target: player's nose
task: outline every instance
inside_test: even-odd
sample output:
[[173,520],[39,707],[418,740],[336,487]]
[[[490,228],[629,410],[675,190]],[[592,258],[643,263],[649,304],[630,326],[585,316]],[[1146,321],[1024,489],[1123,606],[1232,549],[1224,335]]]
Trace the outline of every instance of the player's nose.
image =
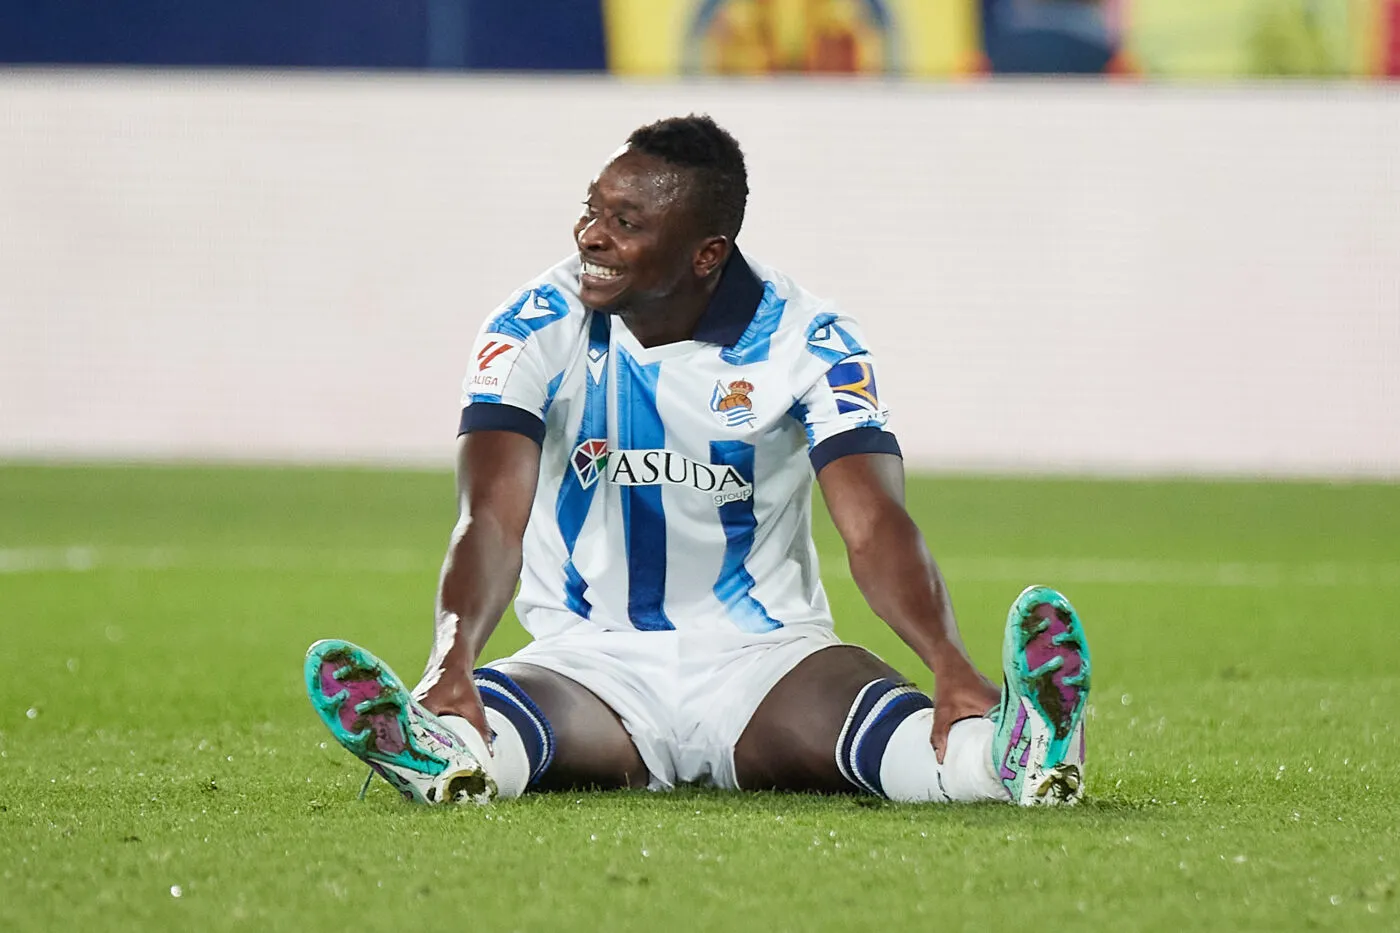
[[607,238],[597,217],[581,220],[576,230],[576,242],[581,251],[597,251],[607,247]]

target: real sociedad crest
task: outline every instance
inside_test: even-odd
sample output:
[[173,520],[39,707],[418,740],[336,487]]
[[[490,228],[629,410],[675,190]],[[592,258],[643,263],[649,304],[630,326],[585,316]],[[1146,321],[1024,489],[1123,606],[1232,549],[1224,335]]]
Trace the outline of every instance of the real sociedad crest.
[[740,427],[752,424],[757,420],[749,394],[754,391],[754,385],[741,379],[729,383],[727,389],[721,380],[716,382],[710,403],[710,408],[722,423],[729,427]]

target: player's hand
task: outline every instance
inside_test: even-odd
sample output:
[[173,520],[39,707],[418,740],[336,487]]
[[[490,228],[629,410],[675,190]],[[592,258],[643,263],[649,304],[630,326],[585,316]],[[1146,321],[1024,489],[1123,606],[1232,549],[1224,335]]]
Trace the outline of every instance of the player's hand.
[[954,666],[948,670],[935,672],[934,721],[931,739],[939,764],[944,761],[949,732],[953,724],[962,719],[982,717],[1000,700],[1000,692],[989,679],[968,663]]
[[422,698],[422,705],[436,715],[449,715],[460,716],[473,726],[490,748],[491,744],[491,730],[487,723],[482,702],[471,673],[453,675],[445,672]]

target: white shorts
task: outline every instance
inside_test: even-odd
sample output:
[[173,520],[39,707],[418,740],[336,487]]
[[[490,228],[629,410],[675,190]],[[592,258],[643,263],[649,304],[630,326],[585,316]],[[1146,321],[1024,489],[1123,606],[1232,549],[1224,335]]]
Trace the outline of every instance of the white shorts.
[[830,628],[801,624],[758,634],[739,632],[656,632],[572,631],[531,643],[512,656],[494,661],[488,667],[517,663],[535,665],[568,677],[594,693],[618,715],[650,772],[650,788],[667,791],[678,784],[700,783],[737,790],[733,749],[758,706],[781,678],[812,653],[842,643]]

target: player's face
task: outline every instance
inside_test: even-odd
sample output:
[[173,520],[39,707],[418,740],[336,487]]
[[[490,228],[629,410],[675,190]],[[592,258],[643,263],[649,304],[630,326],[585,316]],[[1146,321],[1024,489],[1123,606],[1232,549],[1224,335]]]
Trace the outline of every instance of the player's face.
[[626,148],[610,162],[589,186],[587,199],[574,231],[583,265],[580,277],[580,297],[585,306],[610,312],[626,311],[671,296],[694,275],[692,252],[696,244],[695,225],[687,197],[688,179],[686,173],[655,157]]

